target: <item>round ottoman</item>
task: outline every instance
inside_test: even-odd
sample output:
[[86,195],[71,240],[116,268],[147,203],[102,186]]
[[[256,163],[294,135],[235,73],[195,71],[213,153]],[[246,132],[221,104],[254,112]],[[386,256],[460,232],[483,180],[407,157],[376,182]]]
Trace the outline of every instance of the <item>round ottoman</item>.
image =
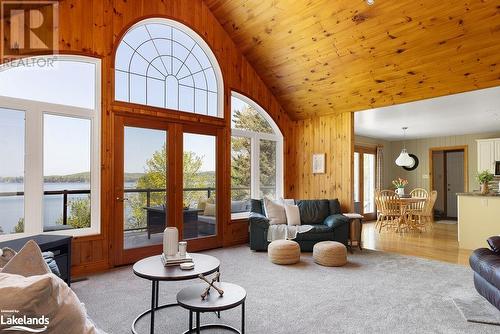
[[345,245],[341,243],[333,241],[324,241],[315,244],[313,248],[313,258],[316,263],[325,266],[344,266],[347,262],[347,250]]
[[269,244],[268,249],[268,257],[271,262],[277,264],[283,265],[290,264],[294,264],[300,261],[300,247],[298,243],[294,241],[290,240],[275,240]]

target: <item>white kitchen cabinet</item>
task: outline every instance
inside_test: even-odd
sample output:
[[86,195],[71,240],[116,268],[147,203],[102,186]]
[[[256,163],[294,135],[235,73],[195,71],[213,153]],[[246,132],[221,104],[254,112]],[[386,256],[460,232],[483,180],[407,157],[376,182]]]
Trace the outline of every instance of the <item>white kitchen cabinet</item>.
[[494,168],[496,159],[495,155],[497,154],[499,157],[498,159],[500,160],[500,138],[496,139],[486,139],[477,141],[478,147],[478,172],[481,172],[487,169],[490,173],[494,173]]
[[494,160],[496,161],[500,161],[500,140],[496,140],[494,143]]

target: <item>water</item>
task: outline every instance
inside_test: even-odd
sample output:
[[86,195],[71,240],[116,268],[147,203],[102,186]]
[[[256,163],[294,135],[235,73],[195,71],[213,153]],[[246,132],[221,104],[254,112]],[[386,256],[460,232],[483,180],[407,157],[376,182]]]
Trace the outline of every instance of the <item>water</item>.
[[[24,196],[11,196],[7,197],[0,197],[0,225],[4,233],[12,233],[20,218],[24,218]],[[61,218],[63,213],[63,195],[46,195],[44,198],[44,225],[55,225],[57,220]],[[66,183],[45,183],[45,190],[87,190],[91,188],[89,183],[68,182]],[[23,191],[23,184],[17,183],[0,183],[0,192],[10,192]],[[68,201],[69,201],[79,198],[88,198],[88,194],[82,194],[80,195],[68,195]]]

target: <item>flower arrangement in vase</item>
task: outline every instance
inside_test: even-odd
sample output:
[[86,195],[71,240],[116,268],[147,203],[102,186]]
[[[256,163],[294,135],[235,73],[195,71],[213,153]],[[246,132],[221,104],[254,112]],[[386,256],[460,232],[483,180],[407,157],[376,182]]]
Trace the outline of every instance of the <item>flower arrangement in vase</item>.
[[392,181],[393,186],[394,184],[396,194],[399,196],[403,196],[405,193],[404,187],[408,184],[408,180],[407,179],[399,178]]
[[489,183],[494,180],[494,175],[487,170],[485,170],[478,174],[477,174],[476,178],[480,185],[481,189],[481,194],[488,194],[489,192]]

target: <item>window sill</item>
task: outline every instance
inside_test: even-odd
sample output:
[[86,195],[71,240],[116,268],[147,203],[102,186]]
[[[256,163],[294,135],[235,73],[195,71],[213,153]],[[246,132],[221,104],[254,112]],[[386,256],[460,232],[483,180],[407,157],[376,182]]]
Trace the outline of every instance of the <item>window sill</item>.
[[28,237],[36,235],[44,234],[49,235],[64,235],[74,237],[87,237],[100,235],[100,231],[94,228],[84,228],[80,229],[63,230],[57,231],[40,232],[24,233],[16,233],[5,235],[0,235],[0,242],[5,241]]
[[240,213],[232,213],[231,216],[231,223],[236,223],[247,222],[249,218],[250,213],[248,212],[242,212]]

